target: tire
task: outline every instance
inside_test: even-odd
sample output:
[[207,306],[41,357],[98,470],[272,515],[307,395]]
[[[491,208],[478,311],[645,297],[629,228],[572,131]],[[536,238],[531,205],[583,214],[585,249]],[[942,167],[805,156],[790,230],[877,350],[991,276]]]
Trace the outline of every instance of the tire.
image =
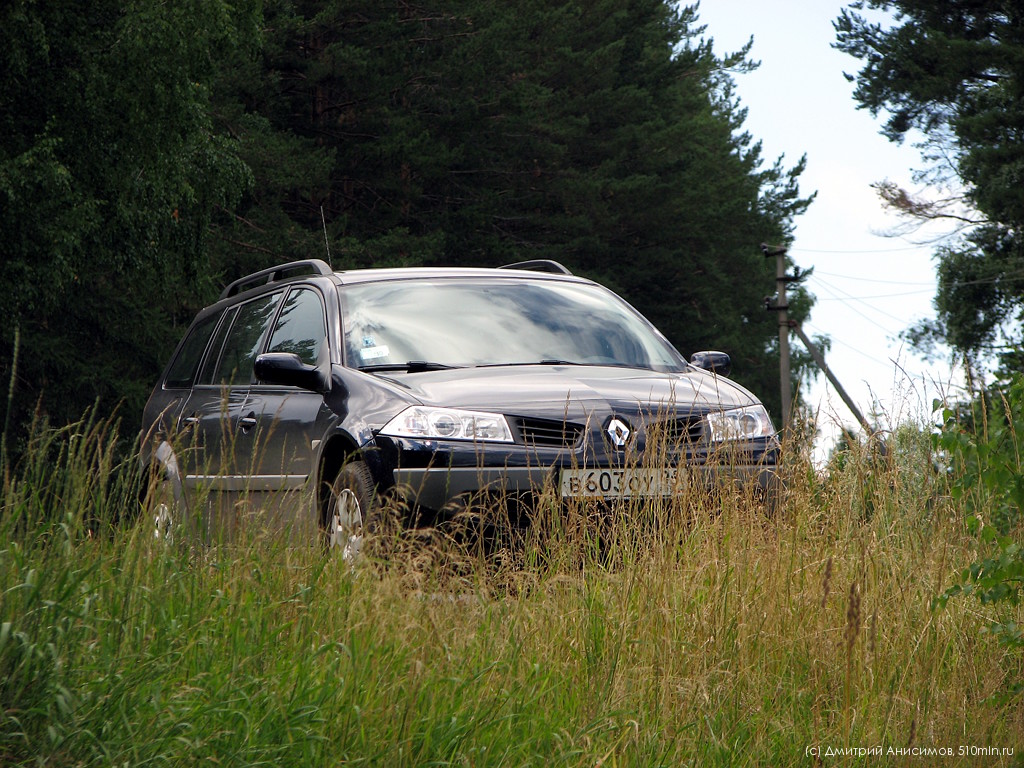
[[322,530],[326,549],[346,561],[355,562],[360,556],[366,535],[374,529],[379,511],[374,482],[368,466],[362,461],[351,461],[341,468],[331,487]]
[[186,507],[177,458],[170,444],[165,441],[157,445],[151,464],[142,474],[139,494],[142,515],[150,535],[157,541],[169,545],[177,539],[183,539],[184,530],[182,525],[186,517]]
[[149,486],[142,495],[142,514],[149,531],[147,535],[166,545],[172,544],[176,539],[181,538],[181,529],[183,505],[172,482],[166,478],[154,477],[149,481]]

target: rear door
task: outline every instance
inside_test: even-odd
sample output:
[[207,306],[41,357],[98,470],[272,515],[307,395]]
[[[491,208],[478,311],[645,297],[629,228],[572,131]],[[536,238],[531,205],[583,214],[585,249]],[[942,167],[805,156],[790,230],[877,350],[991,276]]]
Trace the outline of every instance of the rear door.
[[221,317],[220,313],[213,313],[194,323],[180,344],[159,385],[151,395],[145,407],[143,417],[143,448],[147,452],[144,457],[150,458],[149,452],[158,442],[176,440],[176,431],[183,408],[195,383],[204,354]]

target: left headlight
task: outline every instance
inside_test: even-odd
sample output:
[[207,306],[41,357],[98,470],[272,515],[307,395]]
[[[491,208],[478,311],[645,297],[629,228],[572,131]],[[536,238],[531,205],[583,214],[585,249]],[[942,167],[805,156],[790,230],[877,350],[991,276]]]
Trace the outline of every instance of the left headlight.
[[771,437],[775,432],[767,412],[763,405],[758,404],[751,406],[710,413],[706,416],[710,440],[714,442],[729,440],[743,440],[764,437]]
[[510,443],[514,442],[512,434],[505,417],[500,414],[445,408],[438,408],[423,406],[411,406],[392,419],[379,432],[387,436],[420,439],[462,440]]

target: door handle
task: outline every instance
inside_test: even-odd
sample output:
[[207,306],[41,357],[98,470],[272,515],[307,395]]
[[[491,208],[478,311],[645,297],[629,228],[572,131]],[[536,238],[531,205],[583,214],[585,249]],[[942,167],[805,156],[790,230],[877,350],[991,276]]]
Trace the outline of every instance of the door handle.
[[194,413],[189,416],[182,418],[181,423],[181,432],[187,432],[191,430],[199,423],[200,419],[197,414]]
[[257,420],[255,413],[251,413],[239,419],[239,427],[243,432],[247,432],[257,425]]

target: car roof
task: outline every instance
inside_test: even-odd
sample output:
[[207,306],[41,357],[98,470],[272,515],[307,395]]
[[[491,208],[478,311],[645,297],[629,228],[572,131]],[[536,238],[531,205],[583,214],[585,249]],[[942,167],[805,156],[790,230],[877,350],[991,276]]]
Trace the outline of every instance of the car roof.
[[494,280],[542,280],[594,285],[594,281],[573,275],[561,264],[547,260],[536,260],[490,268],[484,267],[406,267],[335,270],[327,263],[317,258],[277,265],[240,278],[226,286],[217,301],[200,312],[200,316],[224,305],[251,298],[272,290],[316,278],[329,280],[339,286],[401,280],[470,278]]
[[334,276],[341,284],[351,284],[391,280],[414,279],[480,278],[495,279],[519,279],[526,278],[581,283],[593,283],[589,280],[575,275],[518,269],[443,267],[401,267],[397,268],[378,268],[335,271]]

